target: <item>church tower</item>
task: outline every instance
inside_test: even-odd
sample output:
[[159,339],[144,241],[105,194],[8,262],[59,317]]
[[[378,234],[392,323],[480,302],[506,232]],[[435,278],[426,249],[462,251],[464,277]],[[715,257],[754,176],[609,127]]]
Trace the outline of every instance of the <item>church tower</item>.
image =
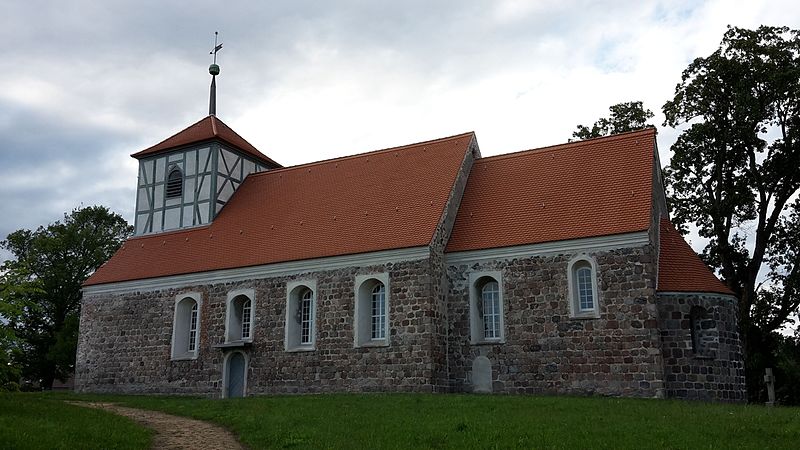
[[[248,174],[280,167],[280,165],[263,154],[216,117],[216,77],[219,73],[219,66],[215,63],[208,68],[212,78],[208,116],[180,132],[153,146],[130,155],[139,160],[135,223],[135,234],[139,235],[204,225],[211,222],[230,198]],[[215,43],[214,56],[221,47]]]

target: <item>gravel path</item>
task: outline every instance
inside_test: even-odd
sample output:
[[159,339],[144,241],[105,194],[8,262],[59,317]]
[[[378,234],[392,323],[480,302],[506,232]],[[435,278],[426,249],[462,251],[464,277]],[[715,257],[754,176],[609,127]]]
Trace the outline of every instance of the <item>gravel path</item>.
[[103,402],[67,402],[76,405],[104,410],[128,417],[137,422],[154,430],[155,434],[152,443],[152,449],[191,449],[195,450],[240,449],[245,449],[230,432],[216,425],[201,421],[167,414],[161,412],[131,408]]

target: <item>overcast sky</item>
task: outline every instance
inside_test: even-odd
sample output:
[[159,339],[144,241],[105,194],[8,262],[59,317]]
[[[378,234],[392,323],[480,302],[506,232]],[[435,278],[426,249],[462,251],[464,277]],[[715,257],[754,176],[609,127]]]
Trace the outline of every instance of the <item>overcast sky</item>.
[[215,29],[225,45],[219,55],[217,115],[261,151],[285,166],[474,131],[484,156],[566,142],[577,124],[590,124],[616,103],[638,99],[655,112],[661,161],[666,165],[677,131],[662,126],[661,106],[670,98],[684,68],[693,58],[710,54],[717,47],[728,24],[752,28],[761,24],[800,27],[800,10],[795,1],[546,1],[235,1],[64,1],[5,0],[0,23],[0,146],[0,240],[13,230],[50,223],[77,206],[106,205],[132,222],[137,162],[128,155],[158,142],[208,114],[209,63]]

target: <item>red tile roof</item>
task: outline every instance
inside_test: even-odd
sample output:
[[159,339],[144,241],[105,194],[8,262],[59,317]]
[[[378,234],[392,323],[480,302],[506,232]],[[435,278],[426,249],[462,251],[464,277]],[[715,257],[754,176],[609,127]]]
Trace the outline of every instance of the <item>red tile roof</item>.
[[129,239],[115,255],[85,282],[90,285],[332,256],[429,245],[433,237],[456,177],[475,134],[468,133],[457,136],[348,157],[249,175],[214,221],[208,226]]
[[660,225],[660,245],[658,279],[658,292],[703,292],[735,295],[728,287],[717,278],[677,231],[668,219],[662,217]]
[[484,249],[615,234],[647,230],[650,223],[653,161],[655,145],[655,130],[651,128],[639,131],[481,159],[474,163],[447,249],[448,252]]
[[251,156],[271,168],[281,167],[282,166],[262,153],[215,116],[210,115],[174,135],[151,147],[133,154],[131,156],[138,159],[155,154],[163,152],[179,147],[208,140],[219,139]]

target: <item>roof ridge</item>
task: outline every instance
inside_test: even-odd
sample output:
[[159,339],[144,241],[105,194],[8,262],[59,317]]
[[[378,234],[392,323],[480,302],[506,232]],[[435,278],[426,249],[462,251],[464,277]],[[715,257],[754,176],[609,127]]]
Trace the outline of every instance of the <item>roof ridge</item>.
[[[219,120],[213,115],[209,115],[212,129],[212,135],[215,137],[220,137],[216,126],[216,120]],[[225,124],[220,120],[221,123],[227,127],[227,125]]]
[[277,172],[285,172],[296,169],[301,169],[336,162],[360,158],[362,157],[395,151],[402,149],[408,149],[424,145],[428,145],[469,136],[474,136],[474,130],[456,135],[409,144],[365,152],[339,157],[299,164],[250,174],[250,176],[264,176],[268,174],[273,174]]
[[179,135],[194,127],[199,125],[208,118],[213,116],[207,116],[187,126],[183,129],[171,135],[155,144],[150,146],[146,148],[133,153],[129,156],[136,158],[135,156],[154,148]]
[[499,160],[523,156],[533,153],[546,153],[552,151],[562,150],[566,148],[581,147],[600,141],[614,141],[618,140],[629,139],[637,135],[641,135],[656,134],[655,127],[647,127],[647,128],[625,132],[583,140],[564,143],[506,153],[476,159],[475,163],[493,160]]
[[280,165],[256,147],[246,139],[237,132],[230,126],[221,119],[214,115],[210,115],[213,132],[214,136],[219,139],[226,142],[231,145],[238,147],[238,144],[234,143],[220,135],[219,131],[215,125],[215,122],[219,122],[226,129],[241,140],[248,145],[263,158],[275,164]]

